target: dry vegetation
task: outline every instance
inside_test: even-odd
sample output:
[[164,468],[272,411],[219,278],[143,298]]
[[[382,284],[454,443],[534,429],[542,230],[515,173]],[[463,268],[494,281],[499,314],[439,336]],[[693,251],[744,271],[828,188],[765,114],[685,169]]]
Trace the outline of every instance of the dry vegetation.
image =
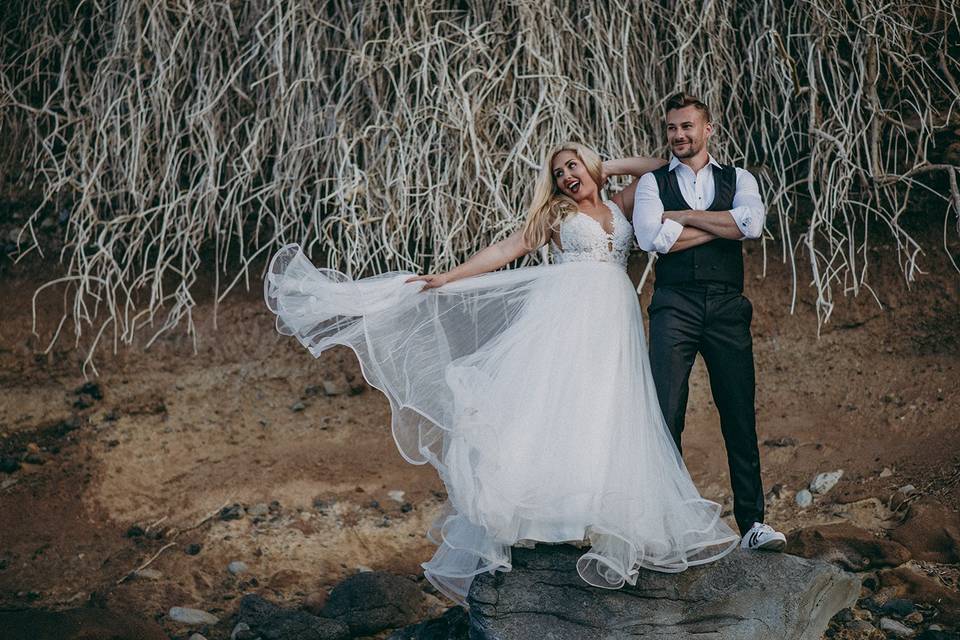
[[[16,151],[0,160],[0,177],[36,186],[43,198],[18,236],[18,259],[43,250],[36,229],[50,215],[64,218],[63,274],[37,291],[38,296],[64,296],[64,317],[50,344],[70,330],[90,354],[98,341],[129,342],[145,330],[153,337],[183,322],[190,332],[201,267],[214,271],[213,293],[219,302],[238,284],[258,287],[265,256],[284,242],[299,241],[318,259],[354,275],[392,269],[444,268],[517,227],[544,148],[566,138],[585,140],[606,156],[662,153],[662,101],[679,88],[699,95],[715,109],[719,130],[713,151],[723,160],[750,166],[759,177],[771,212],[764,248],[792,266],[793,290],[814,287],[820,324],[829,318],[837,295],[869,290],[869,244],[880,242],[898,259],[908,283],[917,275],[923,250],[952,250],[960,234],[956,162],[942,150],[958,121],[957,5],[953,0],[895,3],[876,0],[737,3],[732,0],[660,2],[477,2],[271,1],[11,0],[3,5],[0,74],[0,129]],[[908,204],[919,190],[930,194],[922,225],[943,224],[943,248],[923,247],[911,236]]]

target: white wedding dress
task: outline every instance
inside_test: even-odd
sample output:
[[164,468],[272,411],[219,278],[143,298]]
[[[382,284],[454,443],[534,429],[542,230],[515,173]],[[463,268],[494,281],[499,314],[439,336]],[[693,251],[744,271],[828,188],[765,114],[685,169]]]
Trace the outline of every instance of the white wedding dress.
[[553,245],[554,264],[487,273],[421,292],[423,282],[404,283],[412,274],[395,272],[353,281],[338,271],[315,268],[297,245],[285,245],[270,263],[264,294],[281,333],[295,336],[314,356],[339,343],[356,351],[366,380],[386,395],[392,407],[392,432],[400,452],[410,463],[434,465],[447,488],[448,503],[428,535],[440,548],[424,566],[425,576],[441,591],[463,604],[472,578],[480,572],[511,569],[511,545],[521,540],[552,542],[589,540],[590,548],[577,562],[577,571],[589,584],[610,589],[636,583],[639,567],[674,573],[724,556],[740,539],[720,517],[720,506],[699,496],[662,418],[650,370],[638,298],[625,269],[633,228],[614,203],[608,201],[615,225],[611,235],[587,214],[575,213],[560,224],[561,248]]

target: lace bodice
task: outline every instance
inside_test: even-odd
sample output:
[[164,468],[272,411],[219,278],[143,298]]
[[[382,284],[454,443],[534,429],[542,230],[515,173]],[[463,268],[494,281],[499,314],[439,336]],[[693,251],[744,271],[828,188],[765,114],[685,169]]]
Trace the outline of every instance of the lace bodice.
[[561,222],[559,232],[562,250],[552,240],[550,244],[553,257],[552,262],[556,264],[581,261],[614,262],[626,268],[629,251],[633,242],[633,231],[630,223],[616,204],[606,199],[604,203],[612,211],[613,233],[609,235],[597,220],[581,212],[574,213]]

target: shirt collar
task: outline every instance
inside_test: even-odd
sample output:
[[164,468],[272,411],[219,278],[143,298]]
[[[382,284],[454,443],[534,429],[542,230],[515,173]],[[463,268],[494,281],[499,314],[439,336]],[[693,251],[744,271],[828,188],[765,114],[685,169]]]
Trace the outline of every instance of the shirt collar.
[[[678,165],[682,164],[676,156],[671,154],[671,159],[669,165],[668,171],[673,171]],[[721,166],[717,160],[711,155],[713,154],[708,154],[708,164],[719,169]]]

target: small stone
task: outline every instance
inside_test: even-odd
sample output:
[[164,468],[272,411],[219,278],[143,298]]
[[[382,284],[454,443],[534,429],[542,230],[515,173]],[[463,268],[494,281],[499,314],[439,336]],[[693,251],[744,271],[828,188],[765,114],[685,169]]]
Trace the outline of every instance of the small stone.
[[137,578],[155,580],[159,579],[163,576],[161,572],[153,569],[142,569],[133,573]]
[[320,615],[325,605],[329,595],[324,591],[317,591],[309,594],[303,599],[303,608],[314,615]]
[[862,620],[855,620],[844,626],[845,628],[859,634],[864,634],[867,638],[871,634],[876,631],[876,628],[869,622]]
[[190,608],[180,607],[172,607],[168,614],[171,620],[186,624],[217,624],[219,620],[217,617],[205,611]]
[[406,513],[412,511],[413,507],[411,503],[407,502],[405,502],[401,507],[401,512]]
[[922,614],[918,611],[913,611],[913,612],[904,617],[904,621],[914,625],[918,625],[922,623],[924,619]]
[[206,637],[198,633],[195,633],[190,636],[188,640],[207,640]]
[[138,537],[144,536],[145,531],[141,526],[137,525],[133,525],[128,528],[125,535],[129,538]]
[[387,493],[389,498],[399,503],[404,503],[405,492],[400,490],[392,490]]
[[185,549],[185,553],[192,556],[199,554],[202,548],[202,545],[198,543],[190,543]]
[[228,566],[227,569],[231,574],[236,575],[247,572],[249,568],[244,562],[240,561],[231,561]]
[[880,472],[879,477],[881,478],[885,478],[889,477],[893,475],[893,471],[888,467],[884,467],[884,469]]
[[13,473],[21,468],[20,462],[14,458],[10,457],[0,457],[0,472],[7,473]]
[[304,403],[300,401],[297,401],[290,406],[290,410],[294,412],[302,412],[306,408]]
[[899,622],[890,618],[881,618],[880,623],[880,629],[897,637],[907,638],[912,637],[915,633],[915,631]]
[[232,640],[247,640],[245,639],[255,637],[250,632],[251,628],[246,622],[239,622],[234,628],[231,633],[230,638]]
[[225,521],[240,519],[244,514],[244,510],[242,506],[238,504],[234,504],[224,508],[219,513],[219,519]]
[[821,473],[816,476],[810,484],[810,492],[818,494],[825,494],[834,488],[845,472],[841,469],[836,471]]
[[786,447],[795,446],[799,443],[795,438],[789,437],[781,437],[774,439],[769,439],[762,442],[764,446],[779,448],[780,447]]
[[79,395],[83,394],[89,396],[95,400],[101,400],[103,397],[102,387],[97,383],[93,382],[87,382],[75,390],[73,394]]
[[915,606],[911,601],[901,598],[891,598],[881,605],[880,609],[881,613],[895,615],[899,617],[907,616],[915,610]]
[[265,503],[258,503],[251,506],[246,510],[248,514],[253,517],[262,517],[268,515],[269,511],[269,506]]
[[898,489],[899,492],[906,495],[910,495],[916,492],[916,488],[913,484],[908,484],[903,486]]
[[43,465],[45,462],[44,458],[38,454],[30,453],[25,456],[23,460],[25,463],[35,465]]
[[326,396],[333,396],[342,394],[344,392],[342,390],[337,384],[330,380],[324,380],[322,383],[323,391]]
[[810,491],[803,489],[796,494],[795,499],[796,504],[802,508],[809,507],[813,502],[813,497]]
[[357,565],[356,568],[357,573],[366,573],[371,572],[374,570],[373,569],[367,566],[363,565]]

